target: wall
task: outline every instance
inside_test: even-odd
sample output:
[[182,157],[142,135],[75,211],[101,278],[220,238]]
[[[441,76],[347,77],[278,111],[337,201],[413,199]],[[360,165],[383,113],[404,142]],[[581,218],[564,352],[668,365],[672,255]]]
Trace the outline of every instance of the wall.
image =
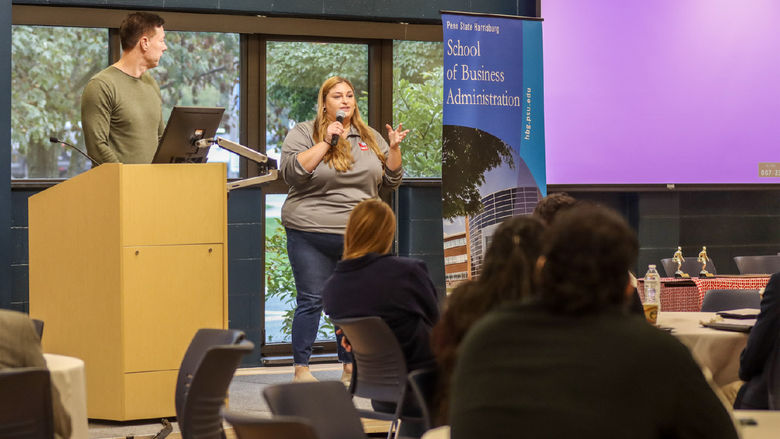
[[780,253],[780,189],[742,190],[731,189],[713,190],[707,187],[700,190],[670,191],[638,191],[631,192],[593,191],[583,187],[581,192],[569,187],[568,191],[577,198],[599,202],[620,211],[637,231],[640,247],[636,271],[639,276],[643,276],[649,264],[660,265],[661,258],[671,258],[678,245],[682,247],[684,256],[696,258],[702,246],[707,246],[708,255],[720,274],[738,274],[738,270],[733,260],[733,256],[772,254]]
[[408,0],[388,0],[384,1],[366,0],[173,0],[150,1],[146,0],[15,0],[13,4],[100,7],[132,9],[162,10],[229,13],[275,16],[313,17],[322,18],[348,18],[375,21],[403,21],[413,23],[440,23],[440,10],[476,12],[528,16],[536,16],[537,0],[438,0],[430,1]]

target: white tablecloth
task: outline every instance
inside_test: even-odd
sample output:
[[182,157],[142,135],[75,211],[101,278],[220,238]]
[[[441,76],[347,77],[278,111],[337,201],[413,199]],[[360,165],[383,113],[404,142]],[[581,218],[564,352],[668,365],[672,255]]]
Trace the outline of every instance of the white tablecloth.
[[662,312],[658,315],[658,325],[662,327],[670,327],[675,330],[671,333],[690,349],[694,357],[701,366],[706,367],[712,372],[714,382],[721,387],[738,379],[739,361],[740,354],[747,342],[748,334],[746,333],[717,330],[699,326],[699,321],[708,321],[715,317],[715,313],[697,312]]
[[43,353],[53,383],[58,389],[63,405],[70,415],[72,427],[72,439],[87,439],[89,435],[86,404],[86,392],[84,362],[77,358],[55,354]]
[[744,419],[751,419],[755,421],[757,425],[742,425],[741,430],[741,435],[742,439],[777,439],[780,435],[780,411],[764,411],[734,410],[734,416],[737,420]]

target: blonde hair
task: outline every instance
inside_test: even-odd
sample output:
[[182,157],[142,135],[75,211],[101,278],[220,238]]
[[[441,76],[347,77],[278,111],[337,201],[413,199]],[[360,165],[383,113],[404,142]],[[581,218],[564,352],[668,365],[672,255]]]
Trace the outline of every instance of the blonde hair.
[[368,253],[387,253],[391,250],[396,224],[396,218],[390,206],[378,199],[368,199],[359,203],[351,212],[347,222],[344,240],[344,248],[343,259],[352,259],[361,257]]
[[[323,141],[327,134],[327,127],[331,122],[327,117],[325,104],[329,91],[338,84],[345,83],[352,89],[354,95],[355,89],[351,82],[345,78],[338,76],[333,76],[324,81],[318,93],[317,115],[314,121],[313,134],[315,143]],[[354,161],[351,151],[351,147],[345,136],[340,136],[338,143],[325,154],[323,161],[340,172],[345,172],[351,169]],[[357,97],[355,97],[356,104],[349,123],[356,127],[362,140],[373,150],[383,165],[386,161],[386,157],[380,150],[372,131],[361,118],[357,102]]]

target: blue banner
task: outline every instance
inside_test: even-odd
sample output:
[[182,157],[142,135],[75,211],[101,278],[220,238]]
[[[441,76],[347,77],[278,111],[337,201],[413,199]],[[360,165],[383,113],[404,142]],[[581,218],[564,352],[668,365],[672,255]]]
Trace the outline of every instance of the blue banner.
[[[542,52],[542,24],[540,20],[485,15],[442,13],[444,61],[442,159],[442,187],[445,240],[445,269],[449,287],[463,279],[478,276],[484,253],[498,224],[506,218],[531,213],[540,198],[546,195]],[[462,241],[466,243],[462,250],[454,250]]]
[[[529,176],[518,175],[516,181],[507,182],[506,187],[512,187],[532,181],[542,196],[546,195],[543,107],[542,36],[541,21],[517,18],[471,15],[443,14],[444,74],[443,118],[445,149],[462,139],[455,139],[448,135],[454,130],[460,137],[469,132],[463,128],[472,128],[486,146],[490,144],[482,136],[488,135],[491,140],[501,142],[512,151],[514,169]],[[499,167],[494,158],[484,168],[478,167],[473,171],[489,171]],[[456,163],[444,164],[443,179],[451,178],[445,172],[458,167]],[[456,162],[469,157],[457,157],[444,151],[445,160],[449,158]],[[462,147],[456,147],[454,152],[461,152]]]

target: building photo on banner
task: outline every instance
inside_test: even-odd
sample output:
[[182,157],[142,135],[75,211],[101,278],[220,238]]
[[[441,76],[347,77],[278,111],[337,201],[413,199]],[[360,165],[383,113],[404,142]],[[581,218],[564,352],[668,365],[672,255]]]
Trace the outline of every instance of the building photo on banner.
[[448,290],[462,280],[474,278],[479,275],[484,254],[498,225],[506,218],[531,213],[539,199],[546,195],[543,89],[542,76],[542,23],[539,19],[513,18],[484,15],[445,13],[442,16],[444,68],[442,158],[442,180],[445,275]]

